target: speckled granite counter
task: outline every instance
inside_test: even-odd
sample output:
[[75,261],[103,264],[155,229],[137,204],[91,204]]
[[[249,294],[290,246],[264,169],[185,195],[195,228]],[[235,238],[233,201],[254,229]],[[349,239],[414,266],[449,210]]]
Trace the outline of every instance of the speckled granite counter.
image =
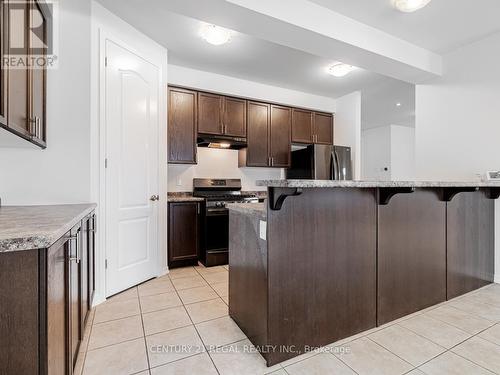
[[0,252],[7,252],[45,248],[49,247],[65,234],[81,220],[96,208],[96,204],[78,204],[74,205],[27,206],[8,206],[0,207]]
[[247,214],[261,218],[266,221],[267,207],[265,203],[234,203],[232,204],[228,204],[227,207],[230,211],[236,211],[240,213]]
[[321,180],[259,180],[255,183],[260,186],[287,188],[372,188],[395,188],[404,187],[427,188],[461,187],[500,187],[500,182],[468,181],[459,181],[455,182],[449,181],[359,181],[343,181]]

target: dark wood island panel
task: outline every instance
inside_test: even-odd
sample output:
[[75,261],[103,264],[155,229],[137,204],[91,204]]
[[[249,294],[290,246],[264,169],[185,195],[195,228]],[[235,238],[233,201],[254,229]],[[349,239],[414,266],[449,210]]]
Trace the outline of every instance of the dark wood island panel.
[[378,324],[381,325],[396,319],[446,300],[446,203],[440,200],[439,191],[430,189],[418,189],[412,194],[399,194],[393,197],[388,205],[380,205],[378,217]]
[[[268,210],[268,344],[293,347],[299,352],[304,352],[306,347],[320,347],[376,326],[376,189],[305,189],[301,195],[286,200],[280,211]],[[278,350],[263,354],[270,366],[298,354]]]
[[456,195],[452,201],[448,203],[447,212],[447,298],[451,299],[477,289],[493,282],[494,272],[495,211],[494,200],[488,198],[483,190],[478,192],[467,192]]

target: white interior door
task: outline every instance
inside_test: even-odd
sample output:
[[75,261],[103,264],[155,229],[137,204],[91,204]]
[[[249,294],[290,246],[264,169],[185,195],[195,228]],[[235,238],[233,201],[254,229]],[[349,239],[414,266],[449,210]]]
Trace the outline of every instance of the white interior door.
[[106,44],[107,65],[106,70],[106,157],[107,161],[106,176],[106,296],[110,296],[156,276],[158,272],[158,203],[150,198],[159,194],[159,152],[158,148],[159,120],[159,91],[160,69],[128,50],[107,39]]

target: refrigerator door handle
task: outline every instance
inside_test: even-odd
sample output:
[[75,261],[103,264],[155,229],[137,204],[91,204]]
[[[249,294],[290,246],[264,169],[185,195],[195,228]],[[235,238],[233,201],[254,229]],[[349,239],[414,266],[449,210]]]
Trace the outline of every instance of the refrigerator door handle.
[[335,166],[336,171],[335,180],[341,180],[341,173],[340,168],[339,157],[337,152],[336,150],[334,151],[335,157]]
[[334,152],[332,151],[330,155],[330,177],[329,175],[330,180],[335,180],[335,165],[336,165]]

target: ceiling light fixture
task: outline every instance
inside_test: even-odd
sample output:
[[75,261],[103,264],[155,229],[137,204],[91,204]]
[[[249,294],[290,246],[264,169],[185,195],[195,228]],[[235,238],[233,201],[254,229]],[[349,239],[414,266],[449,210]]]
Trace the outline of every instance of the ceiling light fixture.
[[393,1],[393,5],[394,7],[402,12],[406,12],[407,13],[416,11],[424,7],[429,4],[431,0],[391,0]]
[[343,77],[350,73],[351,72],[357,69],[357,67],[339,62],[328,67],[328,73],[336,77]]
[[205,24],[201,29],[200,33],[202,38],[209,43],[216,46],[221,45],[228,43],[231,39],[231,31],[227,29],[215,25],[209,24]]
[[396,104],[397,107],[401,107],[402,104],[399,102],[397,103]]

